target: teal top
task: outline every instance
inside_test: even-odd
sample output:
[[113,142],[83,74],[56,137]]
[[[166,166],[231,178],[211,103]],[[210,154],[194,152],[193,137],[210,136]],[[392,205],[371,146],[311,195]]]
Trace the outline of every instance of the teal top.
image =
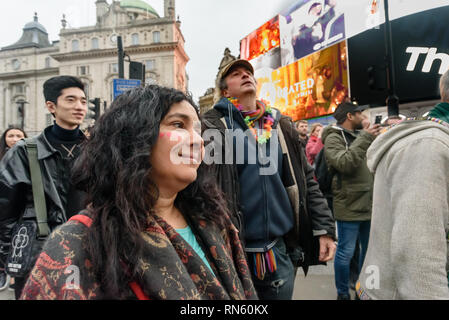
[[176,229],[179,235],[183,236],[182,237],[192,248],[199,256],[210,270],[214,275],[214,273],[210,265],[205,256],[204,252],[198,243],[194,234],[190,227],[189,226],[183,229]]

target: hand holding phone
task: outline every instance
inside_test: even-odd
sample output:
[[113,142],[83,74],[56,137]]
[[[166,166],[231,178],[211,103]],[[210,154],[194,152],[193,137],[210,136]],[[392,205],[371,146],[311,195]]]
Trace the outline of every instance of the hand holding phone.
[[381,124],[382,120],[382,115],[376,115],[375,122],[374,124]]

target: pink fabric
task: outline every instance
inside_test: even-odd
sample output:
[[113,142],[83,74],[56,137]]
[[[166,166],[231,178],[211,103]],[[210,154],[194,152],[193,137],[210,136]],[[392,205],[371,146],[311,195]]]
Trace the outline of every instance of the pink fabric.
[[314,164],[315,158],[324,146],[321,139],[315,136],[311,136],[307,144],[306,149],[306,155],[309,163],[312,165]]

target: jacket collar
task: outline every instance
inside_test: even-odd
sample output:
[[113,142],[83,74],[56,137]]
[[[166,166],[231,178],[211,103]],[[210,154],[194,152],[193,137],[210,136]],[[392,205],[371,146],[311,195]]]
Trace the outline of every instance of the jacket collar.
[[[231,125],[231,129],[233,129],[233,125],[232,125],[234,121],[238,121],[242,127],[246,127],[243,117],[241,113],[227,98],[223,97],[214,107],[215,110],[220,112],[224,117],[229,117]],[[278,123],[282,115],[278,109],[272,107],[272,116],[274,120],[274,123],[272,127],[274,129],[276,128]]]
[[342,131],[354,137],[355,138],[357,138],[357,135],[361,132],[357,130],[355,131],[351,131],[341,127],[342,126],[336,125],[335,125],[331,127],[337,130]]
[[[41,133],[36,137],[37,150],[38,156],[38,160],[42,160],[52,156],[53,155],[58,152],[49,142],[46,136],[46,133],[50,130],[51,130],[52,126],[49,126]],[[82,140],[83,140],[87,139],[80,129],[80,135],[82,136]]]

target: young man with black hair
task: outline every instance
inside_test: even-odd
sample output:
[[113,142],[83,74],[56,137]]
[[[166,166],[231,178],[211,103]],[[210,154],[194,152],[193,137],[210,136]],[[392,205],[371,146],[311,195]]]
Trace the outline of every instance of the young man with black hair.
[[[48,226],[51,231],[84,208],[84,193],[74,188],[71,183],[70,174],[71,168],[80,151],[80,144],[85,138],[84,134],[79,129],[87,113],[87,102],[83,83],[77,78],[70,76],[59,76],[47,80],[44,84],[44,95],[47,109],[51,112],[55,119],[54,125],[48,127],[40,134],[33,139],[37,147],[37,157],[41,173],[46,205]],[[21,140],[7,153],[0,164],[0,245],[7,247],[12,245],[11,233],[14,227],[23,219],[36,219],[30,171],[30,165],[26,142]],[[15,291],[16,299],[19,298],[27,276],[15,279]],[[6,260],[5,255],[1,260]]]

